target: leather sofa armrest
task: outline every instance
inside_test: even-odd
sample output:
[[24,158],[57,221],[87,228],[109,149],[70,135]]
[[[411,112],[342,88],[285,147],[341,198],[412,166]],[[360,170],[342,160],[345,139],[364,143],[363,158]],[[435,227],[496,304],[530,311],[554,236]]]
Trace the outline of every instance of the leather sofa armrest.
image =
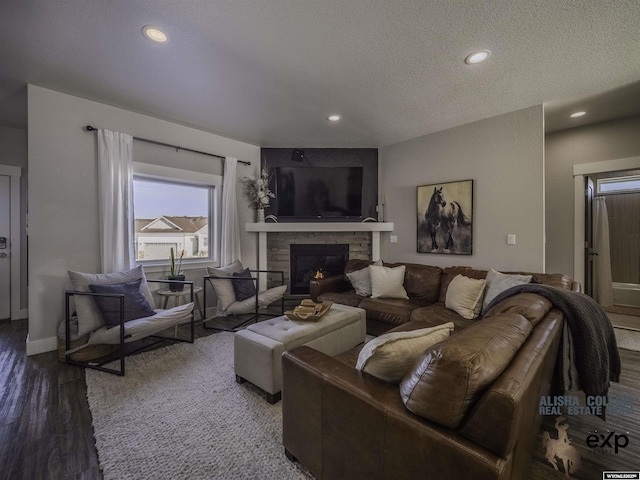
[[311,298],[314,302],[318,302],[318,296],[327,292],[342,292],[350,289],[351,285],[349,281],[345,279],[343,275],[334,275],[320,279],[312,279],[310,282],[310,294]]
[[404,407],[397,386],[379,381],[334,358],[306,346],[300,346],[283,353],[283,389],[282,394],[283,444],[288,457],[297,460],[309,470],[315,478],[354,478],[389,479],[440,478],[444,471],[451,480],[467,480],[472,470],[474,479],[485,480],[508,477],[499,474],[500,469],[508,470],[511,464],[460,436],[457,432],[415,416]]
[[[353,451],[345,442],[360,442],[371,443],[363,449],[372,453],[369,461],[363,463],[380,472],[382,459],[381,451],[384,439],[384,424],[385,402],[401,402],[397,386],[383,383],[328,355],[306,346],[300,346],[284,352],[282,358],[283,380],[282,396],[283,444],[289,457],[293,457],[305,465],[316,478],[323,478],[323,470],[330,468],[326,459],[328,443],[334,442],[337,450]],[[350,417],[354,415],[363,421],[354,422],[368,432],[354,431],[352,438],[345,437],[341,429],[344,425],[341,421],[334,426],[336,431],[327,431],[327,426],[335,423],[330,417],[336,413]],[[357,408],[353,411],[349,408],[354,400],[370,406],[365,409]],[[376,478],[364,474],[362,478]],[[344,406],[349,412],[343,411]]]

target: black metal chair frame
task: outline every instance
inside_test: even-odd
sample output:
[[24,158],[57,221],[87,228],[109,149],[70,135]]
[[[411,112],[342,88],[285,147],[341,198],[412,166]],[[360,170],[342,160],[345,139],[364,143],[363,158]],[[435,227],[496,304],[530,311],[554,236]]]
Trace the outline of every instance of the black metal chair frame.
[[[252,280],[256,282],[256,289],[254,313],[252,317],[243,322],[232,329],[216,327],[211,327],[207,326],[206,322],[215,318],[225,318],[223,317],[218,317],[205,318],[203,321],[203,326],[205,329],[214,330],[234,332],[238,329],[243,327],[252,322],[257,322],[261,315],[267,315],[272,316],[271,314],[259,312],[260,277],[260,274],[279,274],[281,279],[280,284],[284,286],[284,271],[272,270],[268,270],[250,269],[249,272],[258,274],[250,277],[235,277],[228,275],[205,275],[203,279],[203,309],[206,317],[207,313],[207,282],[213,290],[212,279],[231,279]],[[280,315],[284,315],[284,294],[280,300]]]
[[[194,313],[192,312],[190,316],[190,339],[183,339],[175,337],[168,337],[152,334],[147,337],[156,339],[156,341],[130,351],[125,354],[125,341],[132,335],[125,335],[124,308],[124,294],[118,294],[96,293],[80,291],[72,291],[70,290],[65,292],[65,361],[70,364],[114,374],[121,376],[125,376],[125,357],[147,349],[159,343],[167,341],[190,343],[194,343],[195,337],[195,326]],[[71,339],[70,330],[71,313],[70,306],[70,298],[76,295],[96,297],[110,297],[119,299],[120,333],[119,352],[118,356],[120,365],[120,369],[115,369],[104,367],[105,364],[114,361],[113,355],[108,355],[105,359],[98,361],[81,362],[71,359],[70,346]],[[190,301],[194,303],[193,281],[164,280],[146,279],[147,283],[183,284],[190,287]]]

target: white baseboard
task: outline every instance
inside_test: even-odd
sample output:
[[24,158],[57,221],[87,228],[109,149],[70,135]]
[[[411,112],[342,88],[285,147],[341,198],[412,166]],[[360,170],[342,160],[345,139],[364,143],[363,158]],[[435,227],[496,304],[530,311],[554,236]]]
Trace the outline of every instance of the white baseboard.
[[27,356],[37,355],[38,354],[57,350],[58,340],[56,336],[32,341],[29,339],[29,335],[27,335],[26,346],[26,352]]

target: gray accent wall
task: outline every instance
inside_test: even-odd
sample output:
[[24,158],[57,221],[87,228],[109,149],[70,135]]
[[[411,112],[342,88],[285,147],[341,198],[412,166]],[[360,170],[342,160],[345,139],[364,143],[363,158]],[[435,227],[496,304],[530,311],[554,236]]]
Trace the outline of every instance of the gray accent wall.
[[546,258],[548,270],[563,272],[570,274],[574,273],[574,188],[573,169],[574,165],[634,157],[640,156],[640,115],[629,118],[595,124],[583,127],[566,130],[547,135],[546,140],[546,206],[547,247]]
[[[378,218],[377,210],[378,194],[377,190],[378,184],[378,149],[374,148],[299,148],[261,148],[262,165],[267,166],[272,173],[278,167],[363,167],[362,202],[362,218]],[[344,221],[340,218],[326,218],[321,220],[301,219],[278,219],[283,222],[306,221]],[[295,149],[304,151],[304,160],[297,162],[292,159],[292,153]],[[277,197],[265,211],[266,215],[277,215],[276,206],[278,199]],[[275,184],[275,175],[273,175],[270,183]],[[347,221],[360,221],[354,218]]]
[[[86,133],[82,127],[86,125],[130,133],[135,136],[157,140],[194,149],[235,157],[252,162],[251,168],[238,164],[238,176],[254,176],[258,171],[260,152],[258,147],[185,126],[96,102],[29,85],[28,90],[28,110],[29,120],[28,143],[29,261],[29,333],[27,341],[27,354],[33,354],[55,349],[57,327],[64,317],[64,291],[68,288],[67,271],[99,272],[99,257],[96,133]],[[168,155],[173,149],[157,150],[144,149],[139,142],[134,142],[134,160],[213,174],[221,173],[220,159],[199,155]],[[242,242],[242,262],[254,269],[257,264],[257,237],[244,231],[244,223],[253,221],[254,213],[238,193]],[[204,270],[187,273],[189,281],[197,275],[201,283]]]
[[[389,233],[382,236],[383,260],[421,263],[442,266],[461,265],[502,270],[544,271],[544,128],[542,104],[532,107],[388,146],[380,149],[380,194],[386,198],[385,221],[394,222],[394,230],[390,235],[397,235],[397,243],[390,243]],[[417,225],[416,186],[463,180],[474,179],[473,255],[416,253],[416,231]],[[507,234],[516,234],[516,245],[507,245]]]

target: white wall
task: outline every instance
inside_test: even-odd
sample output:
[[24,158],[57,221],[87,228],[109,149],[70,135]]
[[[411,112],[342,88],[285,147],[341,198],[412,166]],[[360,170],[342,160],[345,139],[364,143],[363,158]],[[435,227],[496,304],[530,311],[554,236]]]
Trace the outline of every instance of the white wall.
[[[85,125],[125,132],[137,136],[213,153],[232,156],[252,162],[252,167],[238,166],[238,176],[255,175],[259,166],[260,152],[258,147],[148,116],[35,86],[28,85],[28,161],[29,171],[28,188],[29,210],[29,335],[27,341],[27,354],[33,354],[55,349],[57,327],[64,317],[64,292],[68,287],[67,270],[99,272],[97,189],[95,133],[88,133],[82,129]],[[145,146],[140,142],[134,142],[134,160],[213,174],[221,173],[220,160],[212,157],[175,152],[171,149]],[[244,234],[242,240],[242,259],[244,264],[253,268],[257,265],[257,239],[251,234]],[[241,225],[253,220],[253,212],[240,197]],[[201,280],[203,273],[201,269],[186,273],[189,280]]]
[[588,126],[561,131],[546,136],[546,217],[547,239],[546,259],[548,271],[564,272],[570,274],[574,273],[574,190],[573,165],[640,156],[640,115],[625,119],[595,124]]
[[[20,281],[20,309],[26,312],[28,304],[27,278],[27,251],[26,247],[27,243],[26,226],[27,192],[27,131],[8,127],[0,126],[0,165],[20,167],[22,176],[20,180],[21,197],[20,202],[20,240],[21,244],[20,257],[20,266],[21,270]],[[12,318],[22,317],[27,315],[16,315],[18,312],[12,312]]]
[[[544,271],[544,148],[543,107],[540,105],[480,121],[386,147],[380,151],[380,165],[381,191],[386,197],[385,221],[393,222],[398,243],[391,244],[386,234],[383,243],[383,260],[388,261],[403,261],[442,266],[461,265],[502,270]],[[428,254],[416,252],[416,186],[467,179],[474,179],[473,255]],[[517,245],[506,245],[506,234],[516,234]]]

